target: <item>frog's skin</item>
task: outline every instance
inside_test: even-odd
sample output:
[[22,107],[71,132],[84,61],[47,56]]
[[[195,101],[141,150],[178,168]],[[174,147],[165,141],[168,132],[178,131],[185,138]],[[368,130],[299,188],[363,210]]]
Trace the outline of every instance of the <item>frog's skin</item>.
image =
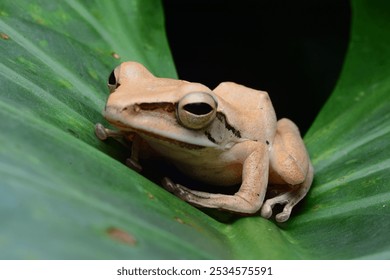
[[[274,204],[284,204],[282,212],[274,216],[279,223],[288,220],[292,209],[307,193],[311,185],[313,177],[313,168],[298,129],[292,121],[285,119],[277,121],[271,101],[267,93],[230,82],[222,83],[212,90],[202,84],[173,79],[155,77],[141,64],[134,62],[124,62],[111,73],[108,84],[110,92],[104,112],[104,117],[120,131],[112,131],[97,123],[95,131],[98,137],[103,140],[109,137],[121,136],[132,142],[132,154],[128,162],[136,171],[141,169],[138,158],[152,154],[156,154],[170,161],[184,173],[203,182],[223,187],[241,183],[239,190],[233,195],[195,191],[173,182],[166,177],[163,181],[164,187],[182,199],[196,206],[220,209],[243,214],[252,214],[260,212],[262,217],[271,218]],[[277,195],[265,201],[265,197],[268,187],[278,189]]]

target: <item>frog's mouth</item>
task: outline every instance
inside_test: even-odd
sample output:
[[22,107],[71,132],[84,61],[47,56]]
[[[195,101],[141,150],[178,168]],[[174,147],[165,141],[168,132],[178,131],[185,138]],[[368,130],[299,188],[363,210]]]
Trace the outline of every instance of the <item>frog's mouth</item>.
[[129,132],[127,133],[132,134],[134,133],[140,136],[144,139],[149,141],[147,142],[162,142],[166,144],[166,145],[175,146],[192,150],[196,150],[203,149],[211,146],[209,145],[204,145],[192,143],[188,142],[190,141],[185,142],[184,139],[178,139],[173,137],[169,137],[165,136],[160,133],[159,134],[148,131],[144,129],[130,128],[119,122],[113,123],[109,122],[114,126],[116,127],[120,130],[124,132]]
[[171,138],[173,137],[166,137],[162,135],[158,135],[144,130],[135,130],[134,132],[141,136],[142,137],[146,140],[150,140],[147,142],[157,142],[162,143],[163,141],[166,145],[173,146],[171,145],[191,150],[197,150],[206,148],[210,146],[210,145],[206,146],[182,141],[182,140]]
[[208,135],[205,129],[193,130],[187,128],[181,124],[176,115],[175,104],[169,103],[160,104],[159,105],[153,104],[147,104],[128,106],[121,109],[114,107],[106,107],[104,113],[104,117],[114,126],[123,132],[136,133],[151,141],[157,142],[158,141],[173,145],[190,149],[200,149],[210,147],[216,147],[216,144],[211,141],[207,136]]

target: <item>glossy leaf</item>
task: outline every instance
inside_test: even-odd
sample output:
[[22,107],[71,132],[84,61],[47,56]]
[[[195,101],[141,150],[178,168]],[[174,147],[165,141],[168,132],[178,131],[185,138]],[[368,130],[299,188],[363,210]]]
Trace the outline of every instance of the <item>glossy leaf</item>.
[[62,3],[47,1],[31,3],[27,1],[2,1],[0,26],[2,34],[0,74],[2,86],[0,108],[1,121],[0,152],[0,174],[1,179],[0,212],[2,224],[0,230],[1,258],[182,258],[201,258],[224,257],[227,253],[221,233],[209,228],[207,219],[187,205],[182,210],[182,203],[160,188],[125,167],[120,161],[105,154],[109,153],[114,156],[127,151],[112,142],[104,144],[94,137],[94,123],[103,121],[101,114],[107,94],[106,81],[108,74],[119,62],[112,54],[119,55],[122,60],[136,60],[145,64],[158,75],[176,76],[167,45],[163,27],[160,1],[131,1],[125,1],[66,1]]
[[236,258],[293,259],[331,259],[390,258],[390,184],[390,99],[389,95],[390,85],[390,4],[385,1],[352,0],[353,16],[350,46],[338,85],[305,138],[316,170],[315,180],[311,191],[289,222],[280,224],[257,217],[238,218],[224,223],[181,201],[158,186],[123,165],[126,150],[114,141],[100,142],[94,136],[94,123],[103,121],[101,114],[106,98],[106,77],[120,61],[135,60],[144,64],[157,76],[176,77],[164,32],[161,2],[153,0],[113,1],[86,1],[68,0],[60,2],[44,0],[30,2],[5,0],[0,3],[0,117],[0,222],[0,259],[216,259]]

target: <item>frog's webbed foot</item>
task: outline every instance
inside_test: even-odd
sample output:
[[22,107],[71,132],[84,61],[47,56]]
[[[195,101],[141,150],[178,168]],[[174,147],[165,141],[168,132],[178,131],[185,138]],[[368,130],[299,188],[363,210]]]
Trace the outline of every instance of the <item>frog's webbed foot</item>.
[[142,172],[142,167],[139,162],[139,150],[140,140],[138,136],[124,133],[124,132],[112,130],[104,127],[102,124],[98,123],[95,126],[95,134],[98,139],[103,141],[109,138],[114,138],[116,139],[125,146],[129,147],[128,143],[122,139],[125,139],[132,142],[131,149],[131,156],[126,159],[126,165],[130,168],[137,172]]
[[283,211],[275,216],[276,221],[283,222],[289,219],[292,210],[295,205],[305,196],[306,192],[303,192],[300,188],[284,193],[280,195],[265,201],[261,209],[261,216],[267,219],[271,217],[273,213],[273,207],[277,204],[284,205]]
[[290,216],[292,210],[295,205],[305,197],[310,188],[313,178],[313,168],[310,164],[309,169],[308,176],[305,181],[301,184],[292,187],[292,188],[285,192],[272,198],[266,200],[263,205],[261,209],[261,216],[267,219],[271,217],[273,213],[273,207],[277,204],[284,205],[282,212],[275,216],[276,221],[280,222],[284,222],[288,220]]

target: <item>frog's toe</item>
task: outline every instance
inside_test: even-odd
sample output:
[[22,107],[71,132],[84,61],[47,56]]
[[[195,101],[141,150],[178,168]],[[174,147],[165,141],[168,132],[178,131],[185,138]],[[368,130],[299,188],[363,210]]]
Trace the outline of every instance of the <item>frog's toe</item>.
[[186,188],[180,185],[175,183],[170,179],[168,177],[164,177],[161,183],[164,188],[165,189],[171,193],[183,199],[184,199],[187,194]]
[[284,205],[283,210],[283,211],[275,216],[276,221],[279,222],[284,222],[288,220],[291,214],[293,207],[301,200],[302,196],[298,195],[300,191],[296,192],[292,191],[293,192],[288,192],[272,198],[265,201],[262,207],[261,212],[261,216],[268,219],[272,216],[272,211],[273,207],[277,204]]
[[172,193],[181,199],[195,205],[202,207],[212,207],[212,205],[208,205],[211,199],[212,194],[209,193],[192,190],[182,185],[175,183],[170,179],[166,177],[162,179],[162,186],[168,191]]
[[163,187],[168,191],[172,193],[175,193],[176,189],[178,188],[176,184],[170,179],[166,177],[164,177],[161,182]]
[[142,171],[142,167],[139,162],[131,158],[127,158],[126,161],[126,165],[133,170],[139,173],[140,172]]
[[107,139],[108,137],[106,128],[100,123],[97,123],[95,126],[95,134],[98,139],[103,141]]
[[272,215],[272,209],[273,205],[270,204],[268,199],[263,205],[261,209],[261,216],[266,219],[269,219]]
[[277,214],[275,218],[277,222],[284,222],[288,220],[290,216],[293,206],[289,203],[287,204],[286,204],[282,212],[278,214]]
[[124,136],[123,132],[119,131],[112,130],[105,127],[100,123],[96,123],[98,124],[95,124],[95,134],[98,139],[103,141],[111,137],[114,138],[119,138]]
[[262,217],[267,219],[271,217],[273,213],[273,207],[277,204],[285,205],[282,212],[276,215],[275,217],[276,221],[280,222],[284,222],[289,219],[293,206],[296,204],[295,199],[292,198],[291,193],[288,192],[272,198],[265,201],[261,209],[261,215]]

